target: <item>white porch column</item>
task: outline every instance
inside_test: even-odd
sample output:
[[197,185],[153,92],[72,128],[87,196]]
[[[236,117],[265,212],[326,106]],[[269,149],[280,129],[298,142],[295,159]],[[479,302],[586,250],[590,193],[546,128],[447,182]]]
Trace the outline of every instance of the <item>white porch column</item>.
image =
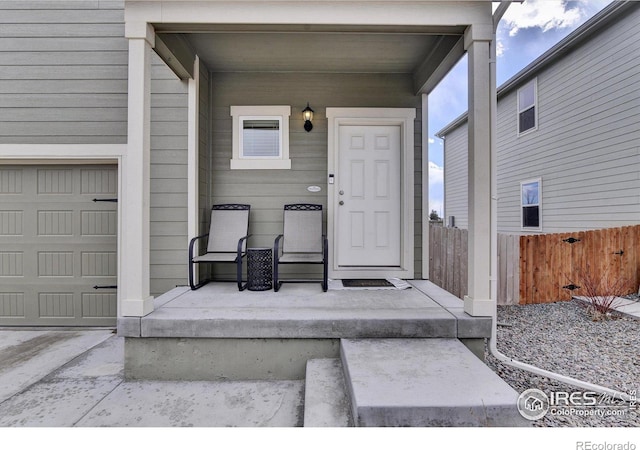
[[469,93],[468,145],[468,210],[469,214],[468,237],[468,294],[464,300],[464,311],[473,316],[491,316],[495,299],[491,299],[491,249],[493,244],[491,238],[491,93],[490,70],[490,43],[492,39],[492,31],[490,26],[484,27],[473,26],[468,28],[465,34],[465,48],[468,54]]
[[422,279],[429,279],[429,259],[430,241],[429,237],[430,227],[429,222],[430,212],[429,197],[430,193],[429,184],[430,179],[429,170],[429,149],[428,110],[428,94],[423,93],[421,98],[422,102],[422,125],[421,129],[422,135],[422,223]]
[[[199,235],[199,208],[198,199],[199,177],[198,154],[199,156],[199,130],[200,120],[199,116],[200,86],[200,59],[196,56],[193,70],[194,76],[188,80],[188,233],[186,245],[189,245],[190,240]],[[195,255],[199,254],[199,242],[196,242],[195,251]],[[196,270],[194,274],[194,281],[198,283],[198,271]]]
[[152,48],[154,44],[154,32],[151,26],[146,23],[127,23],[125,33],[129,43],[128,82],[128,139],[127,152],[123,159],[121,175],[122,179],[120,233],[119,274],[120,316],[143,316],[153,311],[153,299],[150,295],[150,114],[150,60]]

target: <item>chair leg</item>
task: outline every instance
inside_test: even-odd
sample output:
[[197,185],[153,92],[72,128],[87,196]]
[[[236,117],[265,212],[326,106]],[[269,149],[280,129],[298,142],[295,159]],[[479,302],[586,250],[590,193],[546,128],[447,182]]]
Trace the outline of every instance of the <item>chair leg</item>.
[[197,284],[194,283],[194,268],[195,264],[191,261],[189,264],[189,285],[191,289],[192,290],[196,290],[202,287],[207,284],[211,281],[210,279],[206,279],[202,281]]
[[278,280],[279,276],[278,271],[278,264],[277,260],[274,264],[273,271],[273,287],[275,292],[278,292],[281,286],[281,284]]
[[188,271],[189,283],[191,290],[195,290],[197,289],[194,283],[194,264],[190,259],[189,264]]
[[278,279],[279,251],[279,241],[282,236],[277,236],[274,242],[273,259],[272,280],[273,284],[273,288],[275,292],[279,292],[280,284]]
[[238,256],[237,261],[237,271],[236,276],[237,280],[238,290],[241,291],[245,290],[247,286],[247,283],[243,284],[242,279],[242,262],[243,256]]
[[328,264],[326,258],[323,265],[324,266],[323,275],[323,280],[322,285],[324,293],[325,292],[327,292],[328,288]]
[[324,293],[325,292],[327,292],[328,288],[328,241],[326,237],[324,237],[323,242],[323,281],[322,285]]

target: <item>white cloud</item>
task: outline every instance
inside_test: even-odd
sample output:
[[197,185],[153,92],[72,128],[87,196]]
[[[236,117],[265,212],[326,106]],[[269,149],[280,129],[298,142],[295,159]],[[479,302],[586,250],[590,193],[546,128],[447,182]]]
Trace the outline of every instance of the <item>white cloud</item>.
[[435,162],[429,161],[429,212],[434,209],[440,216],[443,212],[443,206],[444,202],[443,195],[443,167],[438,166]]
[[429,161],[429,187],[431,188],[437,185],[442,186],[443,182],[443,167],[438,166],[435,162]]
[[429,145],[430,144],[434,144],[435,143],[435,139],[430,137],[428,140]]
[[586,1],[571,3],[575,6],[568,7],[567,2],[559,0],[527,0],[521,4],[515,2],[508,8],[503,18],[503,20],[508,29],[509,36],[515,36],[521,29],[534,28],[539,28],[544,32],[554,29],[561,28],[571,28],[575,26],[583,20],[585,14],[583,11]]

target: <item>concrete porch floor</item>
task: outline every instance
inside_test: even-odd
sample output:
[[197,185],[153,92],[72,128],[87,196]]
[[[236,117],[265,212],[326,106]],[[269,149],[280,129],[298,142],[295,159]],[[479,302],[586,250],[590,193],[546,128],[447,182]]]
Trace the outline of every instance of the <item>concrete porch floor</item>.
[[211,283],[194,292],[186,287],[178,287],[155,299],[155,310],[144,318],[124,317],[118,319],[118,334],[125,337],[168,338],[273,338],[324,339],[389,337],[483,339],[490,335],[491,320],[486,317],[474,318],[464,312],[461,300],[428,281],[411,280],[412,289],[356,290],[331,290],[323,292],[318,284],[285,284],[280,291],[238,291],[234,283]]
[[129,379],[190,380],[279,380],[304,379],[307,361],[316,358],[336,358],[340,356],[340,339],[439,338],[459,339],[479,357],[483,359],[485,338],[490,336],[491,319],[487,317],[475,318],[464,313],[462,301],[429,281],[411,281],[411,289],[351,290],[331,290],[323,293],[319,284],[287,284],[279,291],[238,291],[234,283],[211,283],[196,291],[183,287],[176,288],[156,299],[156,310],[142,318],[125,317],[118,320],[118,335],[125,337],[125,376]]

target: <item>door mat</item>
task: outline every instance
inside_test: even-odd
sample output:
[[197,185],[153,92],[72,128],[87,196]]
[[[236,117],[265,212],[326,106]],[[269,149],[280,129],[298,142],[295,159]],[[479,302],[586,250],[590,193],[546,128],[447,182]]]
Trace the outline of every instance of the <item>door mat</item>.
[[348,288],[361,287],[395,287],[393,284],[385,279],[343,279],[342,282],[343,286]]

